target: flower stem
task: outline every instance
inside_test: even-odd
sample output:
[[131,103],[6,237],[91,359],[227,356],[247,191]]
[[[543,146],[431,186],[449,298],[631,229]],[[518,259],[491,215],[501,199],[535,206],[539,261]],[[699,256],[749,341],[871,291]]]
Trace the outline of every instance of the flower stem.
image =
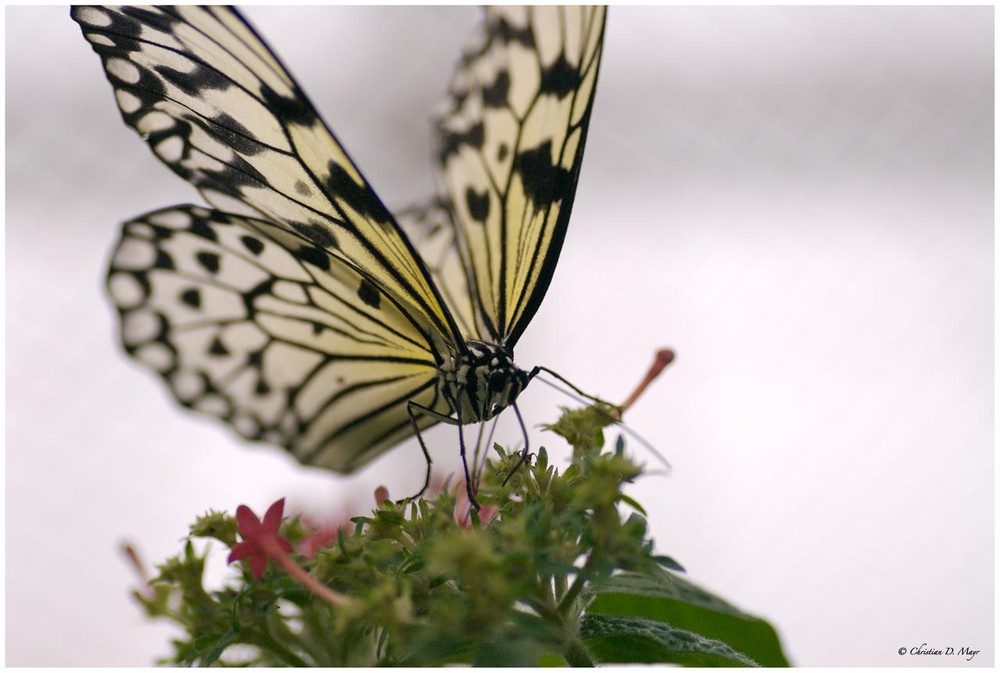
[[[578,573],[568,591],[561,598],[557,607],[558,612],[565,616],[584,587],[585,583],[582,573]],[[583,570],[587,570],[585,565]]]
[[595,665],[593,661],[579,640],[573,639],[568,643],[567,648],[564,654],[566,660],[569,665],[573,667],[594,667]]
[[344,594],[335,591],[317,580],[292,560],[288,554],[272,541],[268,540],[266,544],[266,550],[269,556],[275,561],[293,577],[320,598],[332,605],[342,606],[349,602],[349,597]]

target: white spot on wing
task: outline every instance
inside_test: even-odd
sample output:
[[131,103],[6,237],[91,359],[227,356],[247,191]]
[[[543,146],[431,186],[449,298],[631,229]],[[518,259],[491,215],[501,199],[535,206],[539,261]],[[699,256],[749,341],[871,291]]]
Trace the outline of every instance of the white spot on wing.
[[232,421],[232,423],[237,432],[241,435],[248,438],[256,436],[260,430],[259,425],[255,419],[249,416],[243,415],[238,415]]
[[136,129],[143,134],[147,134],[173,129],[176,123],[173,118],[161,111],[153,110],[146,114],[136,123]]
[[159,328],[159,322],[157,318],[151,311],[145,310],[128,313],[124,316],[122,327],[122,336],[124,343],[133,345],[141,343],[153,338],[157,335]]
[[105,35],[97,33],[87,33],[85,36],[91,43],[99,46],[114,47],[115,43]]
[[218,416],[223,416],[228,414],[231,407],[230,403],[225,399],[216,395],[211,395],[199,400],[195,406],[198,410]]
[[173,209],[174,210],[163,211],[147,219],[154,224],[176,229],[180,229],[189,227],[192,221],[190,216],[184,211]]
[[176,372],[170,379],[171,386],[179,400],[183,402],[190,402],[191,400],[204,392],[204,387],[203,382],[200,376],[192,372],[185,372]]
[[138,282],[131,274],[125,273],[116,273],[110,277],[108,284],[110,293],[119,307],[125,309],[132,309],[139,305],[145,298],[145,294],[141,286]]
[[85,6],[81,7],[77,7],[77,19],[86,25],[94,27],[106,27],[110,26],[112,22],[110,17],[102,8],[91,6]]
[[120,269],[133,270],[147,269],[153,266],[156,258],[156,250],[151,241],[131,237],[124,240],[116,252],[114,259],[114,265]]
[[154,152],[164,161],[168,163],[178,163],[183,156],[184,148],[184,143],[181,138],[175,136],[171,136],[159,142],[153,146]]
[[106,71],[117,80],[130,84],[135,84],[139,82],[140,78],[140,70],[135,64],[125,59],[115,57],[108,59],[106,66]]
[[115,98],[121,110],[127,114],[131,114],[134,113],[140,109],[142,104],[141,100],[131,93],[122,89],[115,89]]
[[139,360],[151,367],[158,372],[162,373],[167,371],[174,367],[176,362],[174,353],[164,344],[157,342],[153,342],[139,349],[136,355]]

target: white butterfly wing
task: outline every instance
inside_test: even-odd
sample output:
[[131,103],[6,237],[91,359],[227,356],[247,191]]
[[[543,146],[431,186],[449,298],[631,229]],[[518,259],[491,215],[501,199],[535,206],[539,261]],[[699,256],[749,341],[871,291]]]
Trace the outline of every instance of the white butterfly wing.
[[[210,202],[240,215],[187,206],[165,209],[126,223],[109,272],[108,289],[120,312],[122,343],[135,358],[161,375],[180,403],[231,423],[242,436],[285,446],[302,462],[351,472],[412,433],[408,401],[445,415],[453,411],[440,394],[440,364],[472,338],[512,347],[538,306],[554,270],[572,204],[596,82],[604,20],[603,8],[505,8],[488,10],[485,24],[464,54],[439,123],[441,197],[424,207],[402,212],[398,226],[289,74],[237,12],[221,7],[111,8],[74,7],[71,13],[102,60],[123,117],[171,169],[196,186]],[[425,414],[417,419],[422,428],[434,422]]]
[[[438,124],[442,190],[454,213],[456,246],[465,271],[465,286],[451,289],[448,296],[468,295],[474,307],[475,330],[466,335],[512,347],[538,308],[551,279],[566,232],[580,170],[602,51],[606,7],[570,6],[520,7],[504,6],[487,9],[485,22],[467,45]],[[455,313],[465,315],[465,305],[456,308]]]
[[478,338],[479,332],[476,319],[477,311],[474,299],[469,291],[468,272],[460,256],[455,225],[449,204],[441,198],[434,198],[430,202],[395,211],[397,222],[421,256],[462,334]]
[[239,14],[227,7],[76,7],[71,12],[102,61],[124,119],[147,141],[155,154],[180,176],[195,185],[212,205],[272,221],[313,241],[346,264],[368,276],[375,286],[409,308],[407,313],[437,351],[444,352],[460,339],[417,257],[388,212],[287,71]]
[[[160,210],[126,223],[109,271],[108,288],[121,316],[121,340],[132,356],[161,375],[183,405],[229,422],[243,437],[285,446],[303,463],[349,472],[413,434],[405,404],[411,400],[446,414],[450,411],[437,394],[435,361],[406,316],[371,287],[368,279],[311,242],[276,225],[193,206]],[[431,425],[424,415],[421,426]]]

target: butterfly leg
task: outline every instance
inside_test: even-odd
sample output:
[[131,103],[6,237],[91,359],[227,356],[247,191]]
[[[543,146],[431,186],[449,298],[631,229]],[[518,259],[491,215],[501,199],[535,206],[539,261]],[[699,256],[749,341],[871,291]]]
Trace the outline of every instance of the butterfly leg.
[[489,446],[492,447],[493,437],[499,420],[499,416],[495,416],[489,426],[489,431],[484,441],[484,436],[486,428],[485,422],[480,424],[473,460],[473,469],[472,473],[474,485],[477,489],[488,457]]
[[426,460],[427,470],[423,487],[414,497],[421,495],[427,489],[430,480],[432,460],[424,442],[415,418],[418,412],[431,417],[440,422],[459,426],[460,454],[462,459],[467,493],[471,506],[478,511],[480,507],[473,494],[471,479],[466,456],[466,451],[460,411],[457,418],[452,418],[410,400],[407,404],[407,408],[411,423]]
[[457,421],[459,429],[460,453],[463,465],[468,500],[472,508],[478,512],[480,507],[473,493],[473,483],[470,474],[467,461],[465,444],[461,421],[461,410],[460,406],[457,414],[458,418]]
[[[407,402],[407,409],[411,424],[426,461],[426,468],[425,481],[421,489],[410,498],[416,498],[423,494],[429,486],[432,460],[423,438],[417,420],[417,413],[430,417],[439,422],[460,426],[460,421],[412,401]],[[465,461],[464,440],[461,445],[463,465]],[[468,485],[468,471],[466,467],[466,477]],[[460,440],[462,435],[460,430]]]
[[521,452],[521,458],[504,480],[502,485],[506,485],[507,481],[528,461],[529,453],[529,439],[524,422],[516,403],[511,403],[511,407],[513,408],[521,428],[524,441],[524,447]]

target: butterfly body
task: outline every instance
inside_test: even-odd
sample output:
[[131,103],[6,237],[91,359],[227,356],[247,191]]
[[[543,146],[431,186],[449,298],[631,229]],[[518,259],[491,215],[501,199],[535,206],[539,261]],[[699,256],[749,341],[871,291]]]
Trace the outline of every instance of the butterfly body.
[[413,208],[391,214],[281,62],[236,10],[224,7],[75,7],[70,12],[101,59],[123,118],[170,169],[196,187],[213,208],[175,205],[125,222],[108,271],[108,291],[121,319],[121,340],[128,354],[161,376],[180,404],[229,423],[244,438],[282,445],[302,463],[350,473],[427,426],[442,421],[463,425],[488,420],[511,406],[540,368],[524,371],[513,363],[513,348],[537,310],[551,280],[568,225],[581,165],[603,47],[605,7],[493,7],[466,47],[437,122],[439,195]]
[[503,346],[476,340],[470,340],[465,343],[467,349],[465,353],[453,356],[438,369],[438,389],[457,415],[461,424],[474,423],[490,420],[512,404],[527,385],[533,374],[517,367],[512,360],[512,356]]

